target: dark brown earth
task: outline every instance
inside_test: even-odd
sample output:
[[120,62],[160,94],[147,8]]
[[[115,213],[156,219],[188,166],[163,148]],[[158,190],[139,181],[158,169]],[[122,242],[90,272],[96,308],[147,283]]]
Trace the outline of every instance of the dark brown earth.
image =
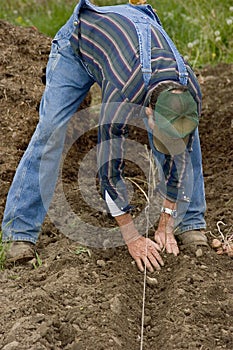
[[[140,344],[143,288],[144,275],[138,272],[135,265],[124,246],[106,249],[87,247],[81,249],[79,243],[71,240],[62,234],[47,216],[37,247],[37,251],[41,260],[25,266],[6,266],[0,274],[0,349],[9,350],[42,350],[46,349],[81,350],[115,350],[120,349],[129,350],[142,349],[148,350],[195,349],[208,350],[233,349],[233,260],[226,255],[220,256],[210,249],[197,256],[190,252],[182,250],[178,257],[169,256],[164,253],[165,266],[160,273],[150,274],[158,283],[146,285],[143,349]],[[2,217],[7,193],[17,165],[30,139],[38,120],[38,106],[44,87],[41,80],[42,73],[47,61],[51,39],[39,34],[35,29],[16,27],[0,20],[0,99],[1,113],[0,126],[1,130],[0,157],[0,220]],[[206,67],[197,72],[203,92],[203,117],[200,124],[200,133],[202,146],[207,205],[206,217],[208,230],[217,235],[217,222],[222,220],[227,226],[220,225],[223,232],[233,232],[232,197],[233,165],[232,133],[233,123],[233,65],[220,64],[215,67]],[[76,174],[80,160],[96,144],[96,131],[94,129],[81,138],[70,151],[65,161],[63,175],[66,195],[73,209],[86,221],[95,226],[115,227],[113,221],[103,213],[92,210],[82,199],[76,188]],[[127,176],[137,179],[141,172],[131,164],[127,169]],[[92,90],[92,106],[99,102],[99,91],[95,86]],[[140,211],[144,204],[143,195],[138,190],[138,205]],[[141,142],[147,144],[146,135],[140,134]],[[90,105],[90,98],[86,100],[82,107]],[[132,133],[137,139],[137,130]],[[213,237],[207,232],[209,240]]]

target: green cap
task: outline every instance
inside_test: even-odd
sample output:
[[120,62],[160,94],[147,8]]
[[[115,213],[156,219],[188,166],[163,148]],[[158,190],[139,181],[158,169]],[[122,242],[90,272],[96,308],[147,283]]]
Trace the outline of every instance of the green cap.
[[171,88],[163,91],[159,94],[154,111],[154,117],[155,125],[153,131],[153,138],[155,147],[161,152],[165,154],[173,154],[173,155],[182,153],[185,149],[189,139],[189,135],[193,132],[198,125],[199,121],[199,118],[197,110],[197,103],[188,90],[182,91],[178,89]]

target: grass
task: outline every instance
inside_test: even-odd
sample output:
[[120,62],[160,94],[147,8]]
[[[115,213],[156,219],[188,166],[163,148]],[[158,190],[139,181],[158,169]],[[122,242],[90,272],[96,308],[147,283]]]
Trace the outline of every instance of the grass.
[[[180,0],[165,0],[161,1],[151,0],[149,3],[156,9],[165,29],[176,44],[178,48],[185,58],[189,60],[193,67],[201,67],[208,64],[215,64],[219,62],[224,62],[229,63],[233,62],[233,7],[232,0],[225,0],[223,3],[218,0],[195,0],[191,2]],[[25,26],[34,26],[41,32],[52,37],[70,16],[77,1],[73,0],[7,0],[0,3],[0,18],[4,19],[14,24]],[[92,2],[100,6],[127,3],[119,0],[92,0]]]
[[3,1],[0,5],[0,18],[4,19],[14,24],[24,26],[32,26],[38,28],[39,31],[47,35],[52,37],[60,27],[69,17],[75,4],[75,0],[37,0],[10,0],[8,1]]
[[[218,0],[195,0],[190,3],[186,1],[175,1],[166,2],[166,6],[161,10],[163,21],[166,25],[166,29],[177,44],[178,47],[185,57],[191,62],[193,66],[202,66],[208,64],[214,64],[220,62],[233,62],[233,40],[232,36],[233,24],[233,10],[232,1],[219,2]],[[165,3],[163,0],[163,6]]]
[[5,262],[6,248],[7,248],[6,245],[3,244],[2,239],[2,231],[0,231],[0,270],[3,270]]

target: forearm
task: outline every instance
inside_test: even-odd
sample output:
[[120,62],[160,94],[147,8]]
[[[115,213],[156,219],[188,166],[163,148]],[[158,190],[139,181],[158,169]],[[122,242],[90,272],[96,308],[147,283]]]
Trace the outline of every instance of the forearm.
[[176,202],[173,202],[167,199],[164,199],[163,202],[162,206],[167,209],[165,209],[163,213],[162,211],[161,213],[157,229],[155,233],[155,240],[159,245],[161,249],[165,247],[168,253],[172,253],[176,256],[179,252],[179,248],[178,248],[176,240],[174,236],[174,224],[175,220],[174,216],[169,213],[169,208],[171,212],[176,210]]
[[163,201],[162,207],[163,206],[164,208],[168,208],[172,210],[176,210],[177,204],[176,206],[176,202],[170,201],[169,199],[165,198]]
[[124,240],[126,244],[127,244],[135,240],[140,237],[140,235],[134,224],[131,214],[128,213],[114,217],[119,226]]

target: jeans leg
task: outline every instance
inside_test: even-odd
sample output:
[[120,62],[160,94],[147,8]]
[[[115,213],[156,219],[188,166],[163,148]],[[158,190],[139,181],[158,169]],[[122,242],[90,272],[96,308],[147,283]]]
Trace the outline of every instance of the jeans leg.
[[182,216],[182,221],[178,225],[176,229],[176,234],[192,230],[202,229],[206,228],[205,216],[206,206],[205,194],[203,172],[202,163],[202,159],[200,143],[198,128],[195,132],[193,144],[193,150],[190,152],[190,156],[193,170],[193,177],[194,181],[192,194],[190,202],[188,206],[183,202],[178,202],[178,214]]
[[10,240],[36,242],[53,194],[57,179],[58,171],[64,144],[65,135],[68,121],[77,110],[93,83],[92,78],[88,74],[81,61],[75,56],[68,40],[63,37],[53,42],[46,74],[46,87],[41,101],[40,110],[40,120],[29,144],[19,164],[14,178],[8,194],[2,225],[3,237],[4,241]]
[[[200,142],[198,128],[195,132],[193,144],[193,149],[190,153],[190,157],[193,174],[192,177],[194,182],[193,185],[191,197],[189,203],[182,201],[178,201],[178,208],[177,206],[178,217],[176,221],[176,234],[177,234],[191,230],[200,229],[206,229],[206,224],[204,216],[205,215],[206,207],[204,184],[202,164],[202,160]],[[163,176],[162,171],[162,165],[164,161],[164,155],[156,150],[153,143],[153,135],[151,131],[148,126],[147,119],[144,120],[148,133],[149,144],[152,150],[155,161],[158,166],[160,174],[160,180]],[[189,190],[188,175],[187,178],[187,182],[184,187],[186,187],[186,185]],[[187,190],[188,194],[191,191]]]

